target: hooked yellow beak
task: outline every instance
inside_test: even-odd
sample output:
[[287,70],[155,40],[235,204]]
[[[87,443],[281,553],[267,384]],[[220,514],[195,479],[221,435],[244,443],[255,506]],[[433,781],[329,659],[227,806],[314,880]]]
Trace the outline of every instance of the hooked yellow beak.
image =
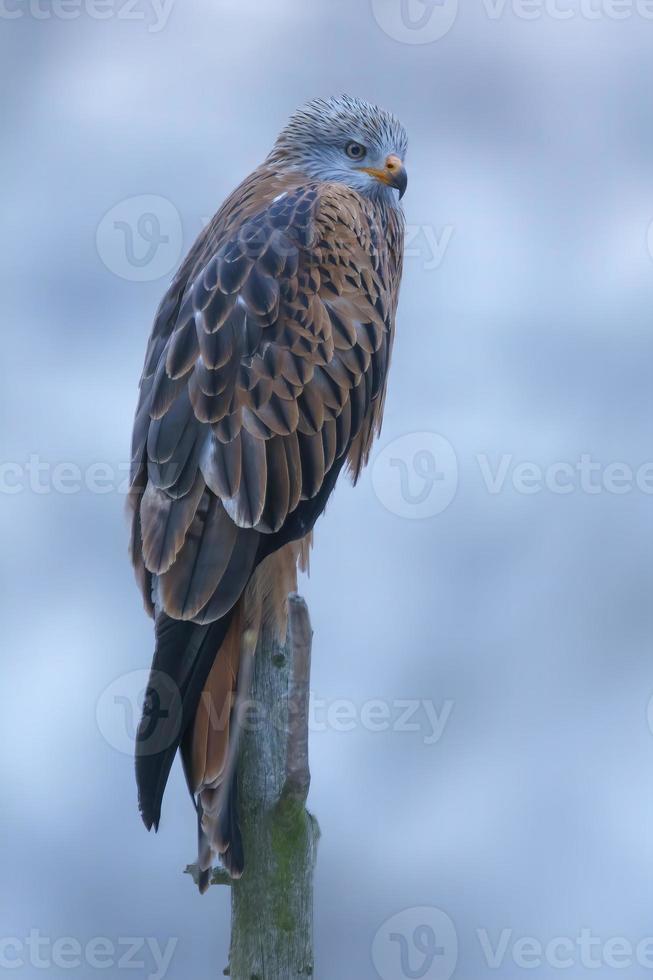
[[390,154],[386,161],[385,168],[381,169],[365,167],[358,168],[374,177],[382,183],[395,188],[399,190],[399,198],[401,199],[406,191],[407,183],[407,173],[402,161],[396,154]]

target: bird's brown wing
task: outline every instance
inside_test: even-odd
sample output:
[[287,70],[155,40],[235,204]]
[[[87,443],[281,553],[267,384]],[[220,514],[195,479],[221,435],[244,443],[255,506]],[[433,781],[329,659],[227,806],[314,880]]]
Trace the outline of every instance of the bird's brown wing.
[[[188,782],[207,812],[200,826],[201,864],[211,860],[206,840],[216,845],[234,874],[243,865],[234,817],[233,794],[213,799],[217,784],[231,785],[234,769],[225,759],[234,755],[231,731],[207,734],[201,699],[204,691],[218,707],[228,705],[234,691],[240,617],[251,614],[244,593],[274,597],[290,580],[282,562],[284,549],[294,572],[299,549],[294,543],[308,537],[346,462],[357,477],[380,419],[392,340],[401,261],[402,225],[397,212],[379,208],[341,185],[317,183],[264,171],[256,173],[235,192],[201,236],[175,278],[157,313],[143,373],[133,441],[132,558],[148,609],[157,614],[152,687],[160,674],[173,681],[155,692],[156,719],[146,706],[137,744],[137,777],[141,812],[147,827],[158,824],[163,793],[176,748],[183,741]],[[217,665],[218,650],[229,662]]]
[[341,185],[315,183],[264,173],[249,179],[224,207],[186,261],[159,309],[148,350],[134,432],[133,557],[148,604],[154,576],[156,604],[171,617],[203,623],[214,621],[232,607],[242,591],[262,550],[274,550],[273,542],[299,537],[312,527],[321,498],[347,456],[356,476],[366,457],[375,424],[379,422],[390,352],[401,259],[401,223],[395,212],[384,213]]

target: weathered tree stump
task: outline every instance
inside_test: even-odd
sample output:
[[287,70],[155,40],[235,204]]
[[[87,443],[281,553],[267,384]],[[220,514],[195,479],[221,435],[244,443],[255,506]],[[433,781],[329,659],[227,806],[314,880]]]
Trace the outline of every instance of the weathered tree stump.
[[238,770],[239,812],[246,868],[241,879],[232,882],[222,869],[213,870],[211,884],[231,884],[231,937],[229,965],[224,972],[234,980],[302,980],[313,975],[313,878],[319,834],[318,823],[305,807],[310,781],[308,754],[308,721],[312,630],[306,603],[298,594],[289,597],[289,619],[287,641],[281,646],[270,634],[262,633],[254,660],[251,692],[240,742]]

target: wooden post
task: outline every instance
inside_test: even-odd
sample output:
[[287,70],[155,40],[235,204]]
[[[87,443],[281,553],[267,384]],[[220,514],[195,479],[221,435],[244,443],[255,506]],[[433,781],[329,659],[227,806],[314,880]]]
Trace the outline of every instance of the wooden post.
[[232,908],[229,965],[224,972],[234,980],[305,980],[313,975],[313,877],[319,833],[317,822],[305,807],[310,781],[308,754],[308,720],[312,629],[306,604],[299,595],[289,597],[289,620],[287,641],[282,645],[263,632],[254,659],[250,712],[241,735],[239,762],[239,813],[245,858],[245,870],[241,879],[231,882],[223,871],[215,869],[210,883],[231,883]]

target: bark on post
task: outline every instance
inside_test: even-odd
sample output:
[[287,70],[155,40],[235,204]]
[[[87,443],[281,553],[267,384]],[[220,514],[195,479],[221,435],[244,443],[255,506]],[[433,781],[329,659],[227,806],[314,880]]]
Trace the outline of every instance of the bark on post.
[[[239,812],[245,857],[244,877],[233,882],[221,868],[212,871],[211,884],[231,884],[231,937],[229,965],[223,972],[235,980],[305,980],[313,975],[313,877],[319,833],[317,822],[305,807],[310,781],[308,754],[308,718],[312,629],[306,604],[299,595],[289,597],[288,637],[282,646],[263,632],[254,659],[250,714],[241,736],[239,762]],[[197,868],[191,865],[186,870],[196,878]]]
[[312,631],[306,602],[296,594],[290,597],[288,638],[281,647],[270,636],[262,635],[255,658],[252,692],[255,724],[247,725],[242,737],[239,762],[239,807],[246,865],[243,877],[233,883],[229,974],[233,980],[300,980],[313,975],[313,876],[319,832],[317,823],[305,807],[310,781],[308,757],[308,712]]

